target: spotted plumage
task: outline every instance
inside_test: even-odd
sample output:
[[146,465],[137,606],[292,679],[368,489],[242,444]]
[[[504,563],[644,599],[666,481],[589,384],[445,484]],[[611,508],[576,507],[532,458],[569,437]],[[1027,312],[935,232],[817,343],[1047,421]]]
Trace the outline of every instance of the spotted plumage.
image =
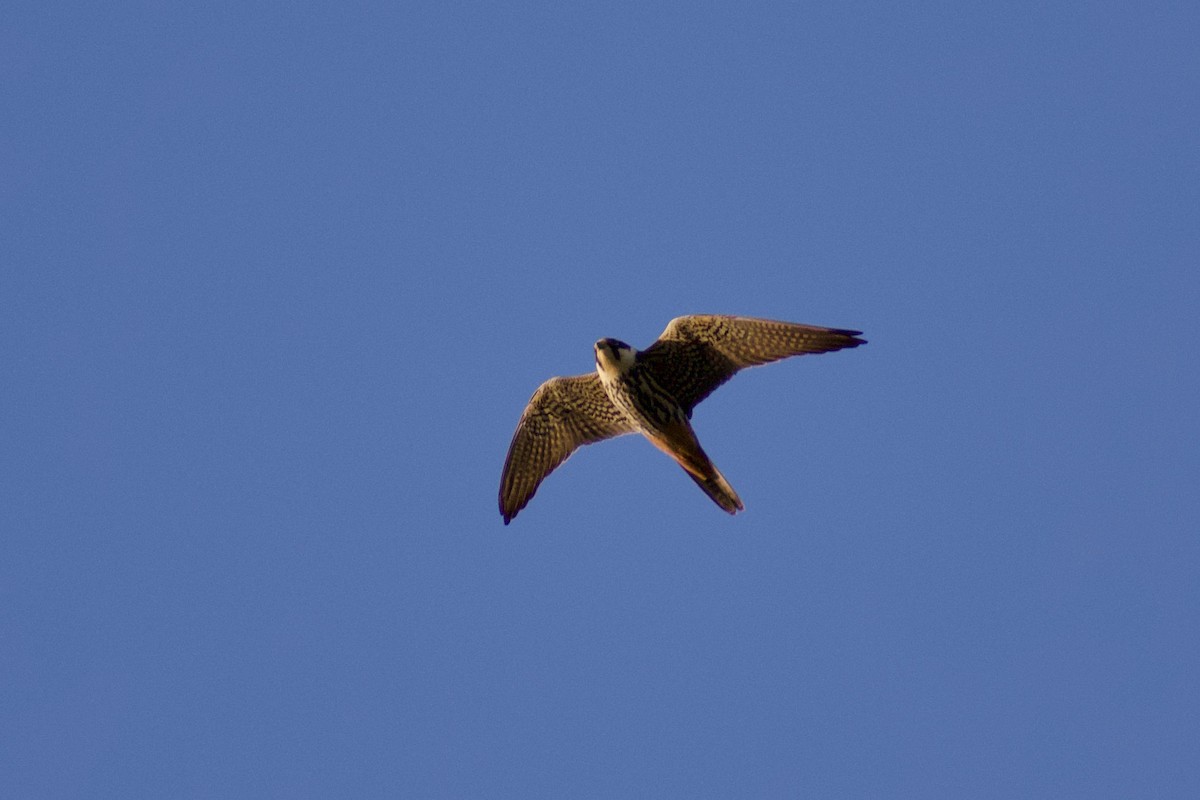
[[641,433],[658,448],[673,458],[714,502],[731,514],[744,509],[744,504],[701,447],[689,422],[695,406],[741,369],[797,355],[827,352],[864,344],[857,331],[743,317],[698,315],[674,318],[656,342],[641,352],[616,339],[601,339],[595,344],[596,372],[581,376],[551,378],[534,393],[519,422],[504,465],[499,494],[499,507],[506,525],[530,501],[542,480],[580,446],[629,433]]

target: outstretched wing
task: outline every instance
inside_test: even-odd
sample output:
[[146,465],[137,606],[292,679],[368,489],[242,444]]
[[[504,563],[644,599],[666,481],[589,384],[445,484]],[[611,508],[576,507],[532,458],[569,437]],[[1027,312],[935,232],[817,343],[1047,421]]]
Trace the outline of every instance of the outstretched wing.
[[502,474],[499,495],[499,506],[506,525],[530,501],[542,480],[564,461],[578,447],[635,431],[632,426],[610,401],[595,373],[585,375],[553,378],[540,385],[523,412],[510,446]]
[[866,341],[856,337],[862,332],[745,317],[713,315],[694,315],[673,319],[657,341],[639,355],[639,363],[643,363],[662,387],[673,395],[689,416],[696,405],[741,369],[803,354],[828,352],[862,345]]

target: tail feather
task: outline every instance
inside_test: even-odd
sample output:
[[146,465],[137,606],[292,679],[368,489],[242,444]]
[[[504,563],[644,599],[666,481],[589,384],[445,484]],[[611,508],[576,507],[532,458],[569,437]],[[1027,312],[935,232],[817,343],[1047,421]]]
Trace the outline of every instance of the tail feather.
[[688,471],[686,472],[710,498],[725,511],[731,514],[735,514],[744,509],[744,504],[736,492],[720,472],[714,466],[709,477],[699,477]]
[[741,499],[703,450],[690,426],[684,418],[679,420],[665,427],[663,433],[643,432],[649,441],[677,462],[705,493],[724,510],[733,515],[745,508]]

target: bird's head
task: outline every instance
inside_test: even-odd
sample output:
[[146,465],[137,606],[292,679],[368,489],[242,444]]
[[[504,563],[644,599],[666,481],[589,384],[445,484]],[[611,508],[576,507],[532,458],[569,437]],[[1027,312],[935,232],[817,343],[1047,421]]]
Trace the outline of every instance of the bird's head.
[[607,377],[611,378],[627,371],[634,365],[636,358],[636,351],[629,345],[619,340],[609,338],[605,338],[596,342],[594,347],[597,372],[602,378]]

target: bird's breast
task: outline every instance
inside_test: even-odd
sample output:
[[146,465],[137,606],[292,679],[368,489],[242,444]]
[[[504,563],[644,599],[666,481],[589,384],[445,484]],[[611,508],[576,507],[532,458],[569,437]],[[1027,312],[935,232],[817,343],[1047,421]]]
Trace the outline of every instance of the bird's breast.
[[602,382],[612,403],[643,431],[664,431],[681,421],[686,424],[686,414],[676,401],[644,370],[634,369],[606,380],[602,375]]

